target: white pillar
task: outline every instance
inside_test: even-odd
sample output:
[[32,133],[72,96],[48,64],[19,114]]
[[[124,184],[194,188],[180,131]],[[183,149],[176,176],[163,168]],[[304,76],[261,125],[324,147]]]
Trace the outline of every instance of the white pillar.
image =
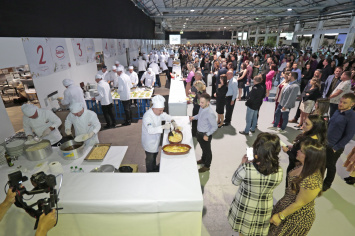
[[279,24],[277,30],[276,47],[278,47],[279,43],[281,28],[281,27]]
[[265,36],[264,40],[264,44],[267,42],[268,38],[269,31],[269,27],[267,25],[266,28]]
[[311,45],[312,49],[313,52],[317,52],[318,50],[319,44],[320,44],[322,40],[323,42],[324,35],[320,34],[320,32],[319,31],[323,29],[324,22],[323,21],[319,21],[317,27],[315,34],[313,36]]
[[301,27],[301,25],[299,21],[298,21],[295,26],[293,38],[292,39],[292,43],[297,43],[298,42],[297,37],[298,37],[296,33],[296,32],[300,31]]
[[258,37],[260,29],[259,25],[256,29],[256,31],[254,45],[257,45],[258,41]]
[[350,24],[349,30],[341,52],[343,53],[347,53],[347,51],[350,46],[354,41],[355,37],[355,15],[354,17],[353,15],[352,20]]
[[248,30],[247,41],[247,45],[250,46],[252,45],[249,45],[249,41],[250,37],[251,28],[252,27],[248,26]]
[[243,37],[244,33],[244,25],[242,29],[241,43],[243,45],[244,45],[244,41]]

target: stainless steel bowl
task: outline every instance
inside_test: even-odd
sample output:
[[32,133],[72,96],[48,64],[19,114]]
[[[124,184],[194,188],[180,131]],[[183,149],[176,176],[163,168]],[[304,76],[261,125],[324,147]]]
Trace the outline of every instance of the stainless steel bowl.
[[74,140],[70,140],[60,145],[60,149],[62,153],[64,159],[71,160],[77,159],[81,157],[83,155],[84,151],[85,144],[82,142],[75,142]]
[[[37,161],[42,160],[46,158],[52,154],[53,150],[51,144],[49,140],[43,140],[39,142],[31,145],[25,145],[23,149],[25,154],[26,158],[31,161]],[[43,148],[32,151],[29,150],[29,148],[39,144],[41,144],[42,143],[46,143],[47,145]]]

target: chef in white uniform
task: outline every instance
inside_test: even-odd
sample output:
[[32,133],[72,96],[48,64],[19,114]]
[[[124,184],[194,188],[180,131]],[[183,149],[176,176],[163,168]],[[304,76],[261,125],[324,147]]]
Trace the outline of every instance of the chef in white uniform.
[[158,64],[154,62],[150,64],[149,67],[150,68],[151,68],[153,73],[155,74],[155,79],[156,77],[155,85],[153,86],[161,87],[160,79],[159,75],[160,77],[159,72],[160,74],[160,68]]
[[111,81],[114,85],[116,80],[116,84],[117,82],[118,75],[117,74],[117,68],[116,66],[112,66],[112,69],[110,73],[106,76],[107,81],[111,86]]
[[131,119],[132,115],[130,107],[130,89],[132,88],[132,84],[129,76],[122,71],[124,70],[123,66],[120,66],[117,70],[119,82],[119,86],[117,90],[117,91],[120,95],[120,99],[124,109],[125,113],[125,121],[122,125],[124,126],[131,125]]
[[[152,99],[153,106],[144,114],[142,122],[142,146],[145,151],[146,155],[146,166],[147,172],[158,172],[160,167],[156,165],[156,158],[159,151],[160,138],[162,133],[164,129],[170,130],[171,124],[166,122],[171,122],[177,130],[177,124],[173,121],[171,116],[164,112],[165,102],[165,98],[160,95],[156,95]],[[161,125],[162,121],[166,121],[165,125]]]
[[107,68],[108,67],[104,65],[100,71],[99,70],[97,74],[100,74],[103,80],[107,82],[109,78]]
[[134,72],[134,67],[132,66],[130,66],[128,67],[129,71],[128,75],[129,75],[131,81],[132,87],[136,87],[138,83],[139,79],[138,80],[138,76],[136,72]]
[[63,105],[69,105],[69,106],[74,103],[79,102],[77,103],[82,103],[84,108],[86,109],[86,103],[84,97],[83,91],[79,86],[75,85],[74,86],[74,81],[70,79],[64,79],[62,83],[66,88],[66,90],[64,92],[64,99],[60,100],[59,98],[58,101],[58,102]]
[[153,87],[156,80],[156,77],[154,72],[152,72],[152,68],[148,68],[148,69],[143,75],[141,79],[141,81],[142,85],[144,80],[144,85],[148,87]]
[[39,138],[49,140],[51,143],[51,145],[55,145],[62,140],[62,136],[57,128],[62,124],[62,123],[59,117],[50,110],[39,108],[32,104],[25,104],[20,107],[24,115],[23,118],[23,126],[25,133],[28,137],[28,140],[32,140],[34,135],[37,135]]
[[85,142],[85,145],[92,146],[99,142],[98,135],[97,135],[101,128],[101,124],[98,118],[96,113],[90,110],[84,109],[81,103],[75,103],[70,106],[70,112],[67,117],[65,121],[65,132],[68,136],[72,135],[71,130],[72,125],[74,126],[75,134],[76,136],[84,134],[88,134],[88,138]]

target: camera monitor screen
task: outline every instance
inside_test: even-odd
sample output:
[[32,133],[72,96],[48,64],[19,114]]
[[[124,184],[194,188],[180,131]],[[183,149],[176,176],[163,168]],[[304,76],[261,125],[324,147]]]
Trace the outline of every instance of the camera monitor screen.
[[169,35],[169,44],[181,44],[181,35]]

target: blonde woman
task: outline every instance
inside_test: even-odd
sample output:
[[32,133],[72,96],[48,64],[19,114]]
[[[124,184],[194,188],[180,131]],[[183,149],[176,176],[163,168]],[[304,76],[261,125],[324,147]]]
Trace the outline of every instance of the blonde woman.
[[186,82],[186,84],[185,91],[186,95],[187,97],[191,88],[191,83],[192,79],[194,76],[195,68],[193,64],[189,63],[187,65],[188,73],[189,71],[187,78],[182,79]]

